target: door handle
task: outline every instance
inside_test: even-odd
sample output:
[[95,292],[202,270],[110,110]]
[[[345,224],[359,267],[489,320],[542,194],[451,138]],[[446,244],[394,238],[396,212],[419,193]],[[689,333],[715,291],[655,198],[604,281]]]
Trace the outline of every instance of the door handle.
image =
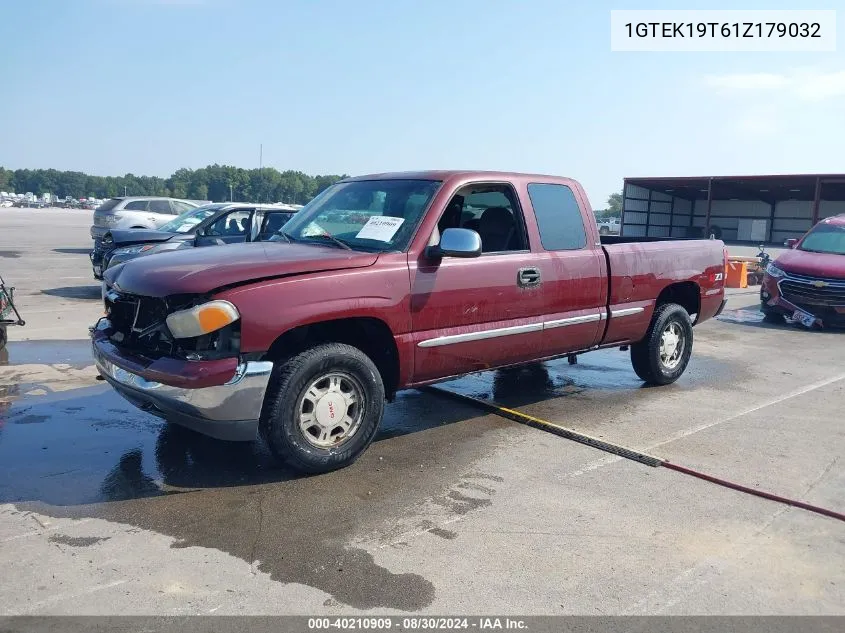
[[517,281],[519,287],[530,287],[539,285],[541,280],[539,268],[522,268],[518,270]]

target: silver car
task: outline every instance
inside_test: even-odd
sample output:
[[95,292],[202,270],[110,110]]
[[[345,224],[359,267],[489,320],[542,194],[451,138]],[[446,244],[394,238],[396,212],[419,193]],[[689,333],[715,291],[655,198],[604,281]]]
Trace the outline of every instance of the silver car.
[[90,230],[91,237],[95,240],[99,240],[108,231],[114,229],[156,229],[184,212],[199,207],[200,203],[163,197],[148,197],[119,197],[108,199],[94,211],[93,220],[93,225]]

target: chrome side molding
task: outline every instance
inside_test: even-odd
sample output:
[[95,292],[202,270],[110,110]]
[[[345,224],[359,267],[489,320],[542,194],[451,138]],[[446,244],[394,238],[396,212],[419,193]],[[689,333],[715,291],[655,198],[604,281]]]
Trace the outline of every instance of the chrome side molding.
[[608,317],[605,311],[597,313],[577,316],[547,321],[540,323],[515,326],[444,336],[424,340],[417,343],[418,347],[427,348],[501,337],[576,325],[613,318],[617,318],[639,314],[645,311],[645,307],[636,307],[613,310]]

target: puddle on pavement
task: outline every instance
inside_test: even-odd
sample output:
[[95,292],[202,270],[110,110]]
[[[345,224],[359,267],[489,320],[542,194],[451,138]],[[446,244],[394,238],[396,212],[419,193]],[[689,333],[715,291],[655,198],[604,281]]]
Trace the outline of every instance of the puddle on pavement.
[[[471,375],[443,383],[443,387],[462,394],[486,400],[492,400],[508,407],[519,407],[543,402],[557,398],[577,397],[582,395],[597,396],[630,400],[636,392],[648,391],[648,387],[635,375],[631,367],[629,353],[613,349],[607,349],[579,356],[576,364],[570,365],[566,358],[523,367]],[[698,354],[693,357],[687,370],[678,383],[669,388],[694,388],[713,383],[726,368],[725,364]]]
[[764,316],[756,306],[751,308],[744,308],[732,310],[725,310],[717,318],[717,320],[733,323],[763,323]]
[[38,364],[65,364],[78,368],[93,365],[90,339],[81,340],[63,341],[46,340],[16,341],[9,342],[4,350],[0,350],[0,366],[9,365]]
[[[303,477],[276,463],[263,444],[220,442],[165,423],[132,407],[106,386],[98,385],[39,397],[21,397],[0,415],[0,503],[14,503],[17,508],[55,517],[100,518],[174,537],[174,547],[205,547],[227,552],[255,566],[278,581],[302,583],[329,593],[335,600],[359,608],[393,608],[410,611],[422,609],[434,600],[433,583],[416,574],[396,574],[378,565],[366,550],[348,545],[359,533],[370,534],[390,517],[407,516],[409,510],[461,482],[473,463],[493,450],[483,439],[488,432],[514,432],[505,420],[481,417],[476,409],[459,405],[445,406],[428,395],[414,391],[401,394],[388,408],[383,428],[365,456],[350,468],[317,477]],[[469,511],[484,504],[452,498],[449,508],[456,513]]]

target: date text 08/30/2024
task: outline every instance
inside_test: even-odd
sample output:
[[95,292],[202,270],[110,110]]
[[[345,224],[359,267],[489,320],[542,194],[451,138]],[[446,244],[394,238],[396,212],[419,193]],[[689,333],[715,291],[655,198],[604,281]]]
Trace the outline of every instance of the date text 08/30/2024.
[[430,630],[522,630],[527,628],[525,621],[517,618],[501,617],[406,617],[402,618],[382,617],[341,617],[337,618],[308,618],[308,630],[389,630],[394,628],[405,631]]

